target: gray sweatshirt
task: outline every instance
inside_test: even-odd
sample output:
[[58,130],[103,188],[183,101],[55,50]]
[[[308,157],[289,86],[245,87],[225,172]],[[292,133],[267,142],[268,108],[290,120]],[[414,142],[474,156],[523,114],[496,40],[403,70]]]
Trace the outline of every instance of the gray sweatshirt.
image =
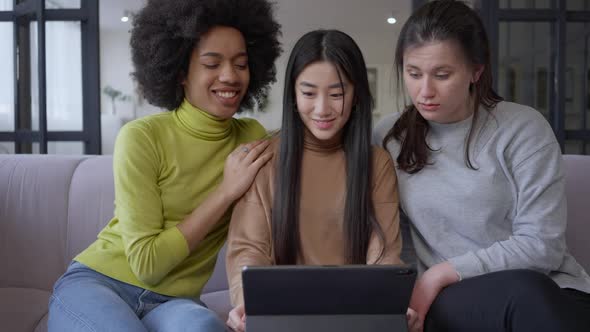
[[[428,165],[418,173],[411,174],[398,170],[398,181],[401,207],[410,220],[410,226],[420,272],[439,262],[448,261],[455,267],[461,278],[469,278],[490,272],[511,269],[531,269],[547,274],[563,288],[572,288],[590,293],[590,277],[567,251],[565,240],[566,206],[560,147],[549,125],[539,112],[529,107],[509,102],[501,102],[489,112],[480,107],[470,147],[470,159],[476,170],[470,169],[466,164],[464,155],[466,136],[471,125],[472,117],[457,123],[441,124],[431,122],[427,142],[434,151],[430,153]],[[375,129],[373,141],[381,147],[384,138],[401,113],[395,113],[379,121]],[[399,142],[393,139],[386,145],[395,163],[400,150]]]

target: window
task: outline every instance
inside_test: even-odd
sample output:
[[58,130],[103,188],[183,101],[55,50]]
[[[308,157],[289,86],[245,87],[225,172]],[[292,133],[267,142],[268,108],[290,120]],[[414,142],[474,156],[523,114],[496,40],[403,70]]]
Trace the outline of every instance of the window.
[[[564,152],[574,154],[590,154],[590,0],[503,0],[497,1],[473,0],[468,2],[478,10],[489,35],[492,52],[492,68],[496,89],[505,99],[535,107],[539,111],[548,119]],[[413,7],[417,8],[428,0],[413,0]]]
[[9,60],[0,62],[0,153],[73,153],[100,154],[100,100],[99,77],[98,22],[98,0],[26,0],[12,1],[0,0],[0,39],[4,45],[0,49],[0,58]]

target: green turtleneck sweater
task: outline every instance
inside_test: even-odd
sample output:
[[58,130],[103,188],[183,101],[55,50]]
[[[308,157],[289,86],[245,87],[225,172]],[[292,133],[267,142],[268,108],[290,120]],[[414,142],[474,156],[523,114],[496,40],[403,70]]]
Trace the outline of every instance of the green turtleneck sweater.
[[222,180],[225,158],[240,144],[261,138],[266,134],[264,128],[253,119],[234,119],[221,120],[194,107],[185,100],[178,109],[135,120],[125,125],[118,135],[113,158],[115,189],[115,206],[114,217],[98,235],[98,239],[74,259],[103,274],[123,282],[169,296],[197,298],[213,272],[218,252],[226,240],[230,215],[229,210],[193,252],[189,252],[188,244],[176,225],[200,205]]

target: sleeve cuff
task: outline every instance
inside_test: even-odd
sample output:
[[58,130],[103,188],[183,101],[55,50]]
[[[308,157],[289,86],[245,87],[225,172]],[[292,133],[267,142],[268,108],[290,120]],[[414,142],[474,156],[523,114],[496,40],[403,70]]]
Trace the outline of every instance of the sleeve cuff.
[[472,252],[465,253],[466,254],[452,258],[448,260],[455,269],[459,277],[459,280],[461,280],[477,276],[486,273],[484,269],[476,255]]
[[167,253],[172,254],[172,256],[181,257],[180,261],[184,260],[190,253],[189,247],[187,242],[184,236],[177,227],[171,227],[160,234],[161,241],[166,249]]

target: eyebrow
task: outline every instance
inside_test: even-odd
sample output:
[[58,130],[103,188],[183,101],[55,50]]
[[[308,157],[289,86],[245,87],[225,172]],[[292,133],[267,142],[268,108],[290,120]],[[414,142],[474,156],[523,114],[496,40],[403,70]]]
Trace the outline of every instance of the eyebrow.
[[[208,57],[223,58],[223,56],[221,53],[213,52],[207,52],[199,55],[201,57]],[[238,53],[234,56],[231,58],[233,59],[241,57],[247,57],[247,52],[243,51]]]
[[[340,83],[335,83],[331,85],[328,86],[329,89],[340,88],[342,87],[346,88],[346,83],[342,82],[342,84]],[[313,88],[317,88],[317,85],[305,81],[301,81],[299,85],[301,86]]]
[[[435,71],[440,70],[452,70],[453,68],[452,66],[448,65],[442,65],[434,68]],[[419,67],[409,64],[405,66],[405,67],[409,69],[414,69],[421,70]]]

